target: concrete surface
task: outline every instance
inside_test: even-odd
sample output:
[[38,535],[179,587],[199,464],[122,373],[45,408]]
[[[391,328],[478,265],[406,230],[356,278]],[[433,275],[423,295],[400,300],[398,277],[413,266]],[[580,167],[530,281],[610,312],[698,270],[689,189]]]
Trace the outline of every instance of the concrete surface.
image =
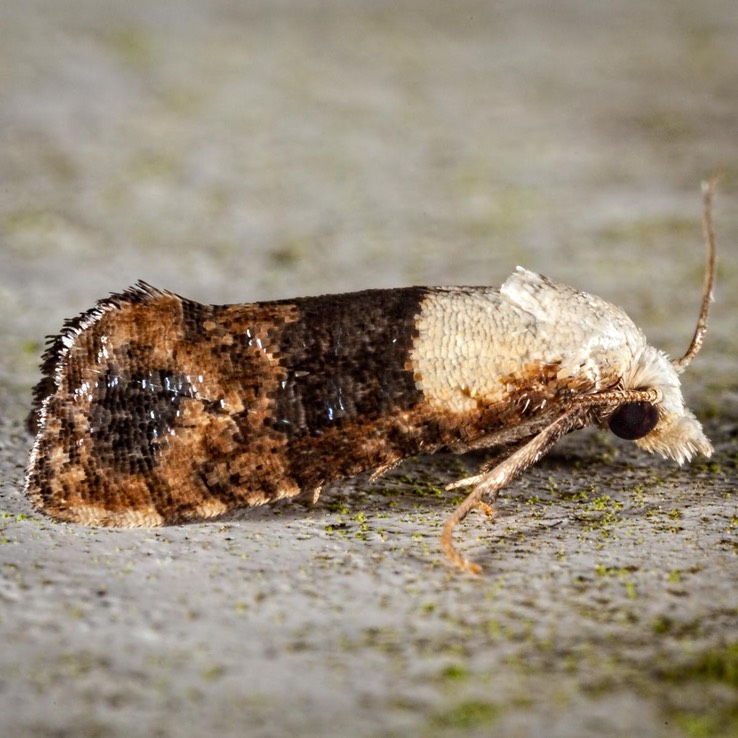
[[[452,2],[330,0],[190,1],[4,0],[0,14],[0,732],[4,736],[738,736],[738,442],[736,192],[738,124],[738,12],[732,0]],[[704,352],[685,376],[686,394],[716,444],[716,456],[679,469],[598,432],[573,435],[504,493],[495,525],[474,514],[460,529],[459,542],[486,567],[481,579],[455,575],[439,555],[437,535],[456,498],[440,488],[481,459],[441,457],[411,461],[377,484],[361,478],[330,489],[315,508],[300,500],[207,524],[141,531],[91,530],[51,522],[32,512],[20,489],[30,441],[22,427],[44,337],[95,300],[140,278],[203,301],[224,302],[417,283],[499,283],[519,263],[623,304],[657,345],[675,354],[687,347],[697,310],[702,270],[699,181],[718,168],[725,172],[716,211],[721,263],[714,315]]]

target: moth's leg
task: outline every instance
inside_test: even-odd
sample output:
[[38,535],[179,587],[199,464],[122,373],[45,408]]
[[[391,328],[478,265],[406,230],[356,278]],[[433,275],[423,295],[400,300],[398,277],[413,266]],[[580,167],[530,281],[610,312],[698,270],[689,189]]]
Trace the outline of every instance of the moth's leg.
[[500,489],[515,476],[515,471],[503,468],[509,459],[485,475],[469,478],[461,480],[465,483],[471,483],[475,485],[472,491],[445,522],[441,538],[441,546],[446,554],[456,566],[473,574],[481,574],[481,566],[467,559],[457,552],[454,546],[452,537],[455,526],[464,519],[472,508],[480,506],[486,512],[491,511],[494,516],[494,507],[482,501],[483,495],[490,495],[494,501]]
[[[480,467],[478,474],[471,478],[472,480],[479,478],[500,464],[515,453],[519,449],[529,443],[535,436],[531,435],[502,449]],[[488,518],[494,519],[496,514],[494,504],[496,500],[496,494],[493,503],[489,504],[481,500],[477,503],[476,507],[482,511]],[[446,487],[447,490],[455,489],[461,487],[468,486],[470,477],[451,484]]]
[[[480,468],[475,478],[482,476],[496,467],[500,464],[505,461],[519,450],[529,444],[536,436],[536,433],[523,439],[502,449],[491,458],[486,461]],[[447,489],[451,489],[464,486],[461,482],[453,482]]]
[[499,429],[491,433],[482,436],[471,441],[461,441],[449,444],[446,448],[453,453],[461,454],[477,450],[489,449],[495,447],[499,447],[505,453],[511,448],[515,448],[521,444],[525,443],[531,439],[547,426],[543,423],[538,430],[530,430],[522,436],[519,429],[507,428]]
[[[528,444],[531,438],[527,438],[509,447],[504,449],[482,465],[476,477],[481,477],[488,473],[506,460],[518,450]],[[478,501],[476,507],[484,513],[486,517],[493,521],[496,516],[496,511],[495,506],[499,490],[497,490],[492,498],[491,504],[487,503],[482,500]],[[455,483],[447,487],[450,489],[461,485]]]
[[388,471],[394,468],[400,464],[400,460],[396,460],[385,464],[379,467],[370,475],[369,480],[371,482],[373,482]]
[[448,485],[447,489],[473,485],[472,491],[455,510],[445,523],[441,539],[442,548],[451,561],[461,569],[477,575],[481,572],[481,567],[475,563],[470,561],[457,552],[454,546],[452,537],[455,526],[465,518],[471,509],[480,505],[484,496],[490,496],[494,500],[500,489],[510,482],[513,478],[540,459],[562,436],[575,429],[585,426],[592,409],[584,405],[575,407],[554,421],[533,438],[516,450],[504,460],[489,470]]
[[496,514],[495,508],[493,504],[491,505],[481,500],[477,503],[477,507],[489,518],[494,519]]

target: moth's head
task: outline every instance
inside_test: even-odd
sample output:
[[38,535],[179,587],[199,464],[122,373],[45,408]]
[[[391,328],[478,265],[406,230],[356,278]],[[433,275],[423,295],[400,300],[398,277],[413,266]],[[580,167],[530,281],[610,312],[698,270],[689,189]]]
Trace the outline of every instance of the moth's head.
[[697,452],[709,457],[713,449],[698,420],[684,403],[677,369],[665,354],[647,345],[636,361],[632,373],[628,378],[626,389],[650,390],[656,398],[653,402],[642,400],[624,403],[615,409],[608,419],[610,430],[619,437],[634,441],[641,448],[649,452],[654,452],[673,459],[680,463],[687,461]]
[[712,220],[712,200],[718,178],[714,176],[711,181],[703,183],[704,208],[703,225],[707,257],[701,309],[692,340],[684,356],[672,361],[664,353],[646,345],[636,354],[623,390],[650,390],[656,399],[652,401],[623,402],[608,418],[609,427],[615,435],[635,442],[641,448],[673,459],[680,463],[691,458],[697,452],[710,457],[713,449],[696,417],[685,405],[678,376],[687,368],[702,346],[711,302],[715,273],[715,241]]

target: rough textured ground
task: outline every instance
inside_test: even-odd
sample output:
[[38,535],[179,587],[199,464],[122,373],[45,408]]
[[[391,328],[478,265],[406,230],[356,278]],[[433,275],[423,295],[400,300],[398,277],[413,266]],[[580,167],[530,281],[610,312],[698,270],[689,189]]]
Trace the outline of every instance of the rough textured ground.
[[[0,21],[0,730],[6,736],[284,736],[705,736],[738,735],[738,459],[736,142],[738,138],[738,13],[732,0],[595,3],[579,0],[559,2],[203,1],[3,0]],[[713,322],[704,352],[685,378],[688,396],[716,444],[716,456],[680,469],[602,434],[585,432],[565,440],[550,457],[506,490],[495,525],[474,514],[462,528],[463,547],[486,567],[483,578],[456,576],[440,557],[436,538],[455,497],[439,490],[480,459],[441,457],[411,461],[377,484],[361,478],[332,488],[314,508],[302,500],[207,524],[141,531],[91,530],[50,522],[31,511],[20,485],[30,440],[21,428],[44,336],[99,298],[140,278],[203,301],[224,302],[417,283],[498,283],[519,263],[623,304],[659,346],[675,354],[686,348],[697,308],[702,270],[699,181],[719,167],[725,174],[716,213],[722,260]]]

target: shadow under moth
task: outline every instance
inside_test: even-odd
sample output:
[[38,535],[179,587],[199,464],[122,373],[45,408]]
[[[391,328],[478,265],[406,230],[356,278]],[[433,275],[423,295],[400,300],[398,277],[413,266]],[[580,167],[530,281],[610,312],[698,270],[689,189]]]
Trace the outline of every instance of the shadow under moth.
[[711,212],[715,181],[704,186],[704,225],[707,261],[701,311],[692,341],[684,356],[674,361],[647,343],[644,334],[621,309],[601,299],[520,268],[499,287],[410,287],[247,304],[203,305],[142,283],[98,302],[93,308],[66,322],[59,335],[49,340],[29,422],[36,434],[27,469],[26,490],[35,507],[56,519],[95,526],[154,526],[200,520],[307,492],[316,500],[325,484],[370,470],[378,475],[410,456],[442,450],[457,452],[498,446],[504,455],[448,488],[471,487],[470,493],[445,522],[441,543],[447,555],[459,568],[476,573],[480,568],[455,550],[452,530],[475,506],[491,514],[490,502],[518,474],[541,458],[561,436],[588,425],[607,427],[616,435],[681,463],[697,452],[710,456],[712,448],[695,416],[685,406],[678,377],[702,347],[714,279],[715,251]]

